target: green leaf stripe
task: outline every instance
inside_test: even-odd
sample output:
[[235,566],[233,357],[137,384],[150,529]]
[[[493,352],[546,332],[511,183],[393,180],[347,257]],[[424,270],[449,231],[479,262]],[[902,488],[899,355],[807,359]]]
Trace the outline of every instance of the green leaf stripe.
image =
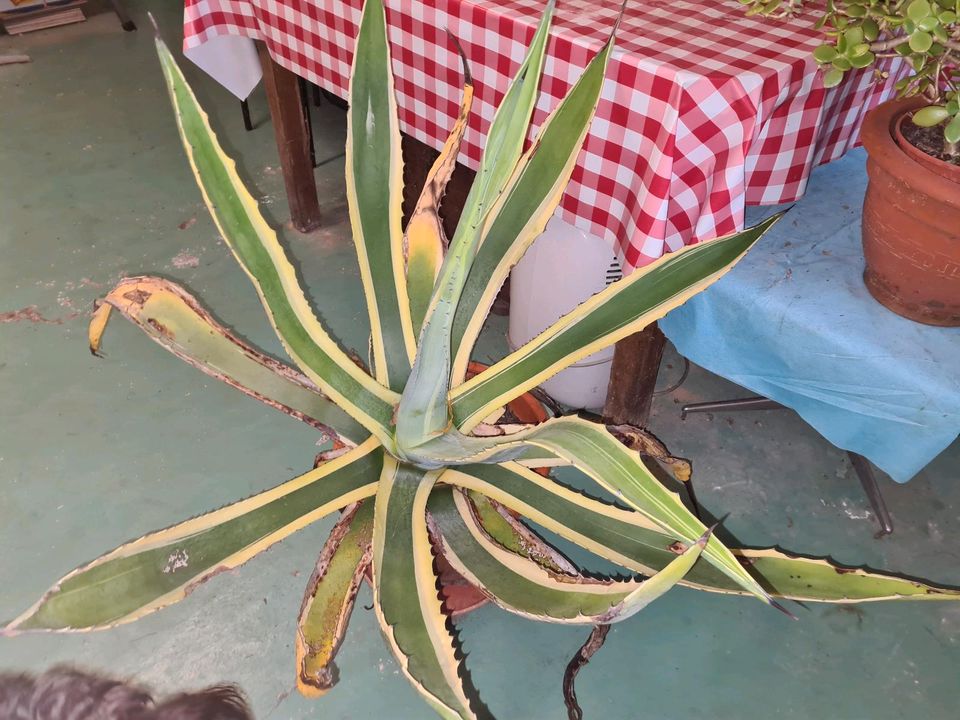
[[462,688],[454,645],[439,600],[432,553],[426,525],[426,504],[438,474],[399,464],[388,456],[384,463],[376,499],[373,541],[374,599],[380,624],[402,669],[417,690],[442,717],[457,719],[474,717]]
[[355,49],[349,92],[350,103],[347,117],[346,176],[349,212],[373,336],[374,360],[377,379],[399,393],[403,389],[413,361],[415,346],[408,303],[402,253],[401,211],[403,180],[400,138],[385,14],[382,2],[365,2]]

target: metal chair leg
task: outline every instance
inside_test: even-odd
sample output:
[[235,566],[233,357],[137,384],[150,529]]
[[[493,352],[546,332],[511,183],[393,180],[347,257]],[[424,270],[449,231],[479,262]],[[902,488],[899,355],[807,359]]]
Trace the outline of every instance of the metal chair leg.
[[249,109],[248,100],[245,99],[240,101],[241,109],[243,120],[245,130],[249,132],[253,130],[253,126],[251,120]]
[[[884,500],[871,465],[867,459],[855,453],[847,451],[849,458],[880,525],[880,530],[874,535],[878,539],[893,532],[893,522]],[[681,418],[685,420],[687,413],[708,412],[724,412],[787,409],[785,405],[761,396],[748,398],[691,404],[681,407]],[[692,485],[688,488],[692,491]]]
[[[689,404],[681,407],[681,419],[685,420],[688,413],[694,413],[720,411],[732,412],[739,411],[786,409],[782,404],[761,396],[756,397]],[[701,519],[700,506],[696,494],[692,478],[684,483],[694,509],[694,514]]]
[[762,397],[756,397],[689,404],[681,407],[681,419],[686,419],[687,413],[710,412],[720,412],[747,411],[781,409],[786,409],[783,405],[775,401]]
[[872,467],[868,460],[861,455],[848,451],[848,455],[855,471],[880,525],[880,530],[874,535],[878,539],[893,532],[893,523]]

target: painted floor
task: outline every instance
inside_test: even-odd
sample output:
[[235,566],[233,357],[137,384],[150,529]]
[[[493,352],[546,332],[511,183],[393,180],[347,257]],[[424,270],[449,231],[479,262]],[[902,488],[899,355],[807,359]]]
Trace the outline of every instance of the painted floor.
[[[0,40],[0,52],[27,51],[34,62],[0,69],[0,313],[33,308],[0,327],[0,619],[16,616],[62,574],[128,539],[282,482],[308,468],[317,449],[314,432],[198,374],[117,318],[106,333],[104,359],[90,357],[84,330],[92,301],[125,275],[155,272],[187,284],[226,323],[269,352],[280,352],[248,281],[231,258],[206,214],[179,145],[141,1],[129,3],[141,32],[124,34],[111,14],[96,15],[83,25]],[[796,607],[797,623],[755,602],[680,589],[612,631],[603,651],[581,672],[577,688],[587,718],[693,720],[958,718],[960,702],[960,606],[934,603]],[[319,702],[301,698],[293,687],[293,632],[303,588],[332,520],[310,527],[238,569],[205,584],[180,604],[114,631],[92,634],[0,638],[0,669],[40,669],[61,661],[139,679],[162,692],[234,681],[249,695],[258,718],[425,718],[429,713],[404,678],[381,637],[364,588],[339,660],[341,683]],[[695,368],[680,390],[657,398],[650,427],[678,454],[693,458],[701,501],[741,543],[818,554],[960,586],[960,446],[956,443],[908,485],[881,481],[898,529],[893,537],[875,541],[873,519],[847,459],[789,412],[679,418],[678,403],[743,395],[743,390]],[[347,347],[364,347],[367,328],[346,216],[342,176],[343,115],[328,106],[314,118],[319,158],[333,158],[316,171],[327,225],[307,237],[291,231],[263,94],[252,97],[255,132],[244,133],[238,103],[222,89],[190,72],[216,127],[295,257],[324,318]],[[531,623],[487,606],[460,623],[471,674],[495,717],[508,720],[562,718],[561,671],[587,631]],[[163,32],[175,45],[180,23],[178,3],[153,3]],[[494,358],[505,349],[503,318],[495,318],[484,340],[478,359]],[[677,358],[669,356],[660,379],[667,386],[679,373]],[[802,203],[796,212],[823,212]],[[857,152],[842,162],[863,164]]]

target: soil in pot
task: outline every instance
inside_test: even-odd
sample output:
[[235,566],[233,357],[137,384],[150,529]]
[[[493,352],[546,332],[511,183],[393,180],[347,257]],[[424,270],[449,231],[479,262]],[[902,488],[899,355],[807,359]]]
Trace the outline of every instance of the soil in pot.
[[[897,124],[900,135],[909,146],[920,150],[923,154],[936,160],[956,166],[960,169],[960,154],[948,155],[945,151],[945,143],[942,126],[921,127],[914,124],[904,115]],[[904,145],[904,142],[900,142],[901,147],[909,153],[909,149]]]

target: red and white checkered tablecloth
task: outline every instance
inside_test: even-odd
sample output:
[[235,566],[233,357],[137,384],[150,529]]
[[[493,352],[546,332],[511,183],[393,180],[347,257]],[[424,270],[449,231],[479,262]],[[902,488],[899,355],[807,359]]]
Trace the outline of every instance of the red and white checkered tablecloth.
[[[863,113],[893,94],[893,79],[877,82],[871,72],[852,73],[840,87],[825,91],[810,53],[821,41],[810,14],[786,22],[747,17],[736,0],[630,0],[597,113],[561,207],[564,220],[616,244],[627,271],[695,241],[729,233],[743,227],[745,204],[777,204],[799,199],[813,166],[835,159],[856,144]],[[489,123],[532,37],[545,0],[386,0],[402,130],[439,149],[455,119],[461,94],[460,63],[444,32],[448,27],[464,46],[476,84],[476,97],[460,160],[475,169]],[[184,46],[189,49],[224,33],[264,40],[277,63],[344,98],[346,91],[362,0],[185,0]],[[537,128],[604,42],[620,7],[620,0],[560,0],[533,125]]]

